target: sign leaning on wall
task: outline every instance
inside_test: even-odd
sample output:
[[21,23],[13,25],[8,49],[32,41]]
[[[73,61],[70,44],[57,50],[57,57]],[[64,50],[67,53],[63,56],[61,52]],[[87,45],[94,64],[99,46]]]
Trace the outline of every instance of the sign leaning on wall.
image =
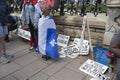
[[110,7],[109,9],[108,7],[108,12],[109,16],[108,14],[107,18],[108,16],[107,21],[104,37],[103,44],[108,45],[109,45],[112,37],[114,33],[120,29],[120,28],[117,24],[117,23],[114,22],[114,18],[120,15],[120,6],[119,8],[117,7]]
[[59,34],[58,35],[58,39],[57,37],[58,44],[59,46],[66,47],[68,44],[70,37],[70,36]]

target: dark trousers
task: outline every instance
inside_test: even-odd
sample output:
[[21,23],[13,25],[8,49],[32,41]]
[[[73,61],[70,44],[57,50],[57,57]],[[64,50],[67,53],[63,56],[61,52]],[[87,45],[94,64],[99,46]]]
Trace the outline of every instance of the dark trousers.
[[120,58],[117,58],[117,64],[116,68],[117,66],[117,71],[116,80],[120,80]]
[[35,46],[35,40],[37,37],[36,36],[36,32],[32,23],[31,22],[30,20],[29,26],[30,32],[32,39],[32,45],[35,49],[36,44]]

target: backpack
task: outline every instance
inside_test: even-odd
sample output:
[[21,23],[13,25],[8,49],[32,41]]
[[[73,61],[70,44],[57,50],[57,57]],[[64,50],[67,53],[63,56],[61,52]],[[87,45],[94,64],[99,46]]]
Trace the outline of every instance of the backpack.
[[8,25],[8,29],[9,31],[13,31],[13,30],[17,29],[17,16],[14,16],[8,15],[8,23],[10,23],[10,25]]

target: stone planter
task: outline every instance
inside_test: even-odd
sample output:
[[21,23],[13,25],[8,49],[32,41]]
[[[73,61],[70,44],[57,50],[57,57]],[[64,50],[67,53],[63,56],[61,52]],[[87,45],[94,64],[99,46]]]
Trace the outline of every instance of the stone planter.
[[120,5],[120,0],[108,0],[107,4],[110,5]]

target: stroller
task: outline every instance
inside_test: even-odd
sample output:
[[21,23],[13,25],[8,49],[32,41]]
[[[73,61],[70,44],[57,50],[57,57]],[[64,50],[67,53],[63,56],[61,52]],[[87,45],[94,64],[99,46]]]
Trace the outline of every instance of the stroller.
[[8,28],[8,33],[5,37],[5,41],[8,42],[10,41],[9,36],[10,31],[15,31],[13,30],[17,29],[18,25],[18,18],[19,17],[15,16],[8,15],[8,26],[7,24]]

